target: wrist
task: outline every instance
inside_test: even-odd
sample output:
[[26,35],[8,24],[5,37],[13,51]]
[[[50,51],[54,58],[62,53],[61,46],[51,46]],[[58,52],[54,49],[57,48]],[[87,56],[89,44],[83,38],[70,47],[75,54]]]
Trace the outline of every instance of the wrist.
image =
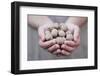
[[77,25],[73,23],[65,23],[65,24],[68,28],[70,31],[74,31],[74,29],[80,30],[78,29],[80,29],[79,25]]

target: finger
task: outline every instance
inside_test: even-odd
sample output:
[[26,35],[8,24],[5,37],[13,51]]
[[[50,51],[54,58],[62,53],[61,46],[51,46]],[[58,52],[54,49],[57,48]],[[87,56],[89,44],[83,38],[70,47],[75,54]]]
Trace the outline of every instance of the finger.
[[52,40],[43,42],[41,39],[39,42],[40,46],[44,48],[47,48],[55,44],[56,43],[55,39]]
[[77,40],[79,36],[79,28],[76,28],[74,31],[74,41],[78,41]]
[[56,55],[57,55],[61,53],[61,51],[62,50],[58,49],[52,53]]
[[45,39],[44,29],[41,27],[38,29],[39,36],[42,41],[46,40]]
[[73,41],[66,41],[68,40],[64,41],[64,44],[71,46],[76,46],[76,43]]
[[80,45],[80,35],[76,42],[76,47]]
[[63,43],[69,46],[74,47],[79,46],[80,42],[81,41],[77,39],[77,42],[73,41],[66,41]]
[[57,44],[55,44],[49,48],[48,49],[49,52],[52,52],[58,49],[59,48],[61,47]]
[[63,50],[61,52],[62,55],[67,55],[65,56],[72,54],[67,51]]
[[76,47],[71,47],[67,45],[63,44],[62,46],[61,44],[61,48],[64,50],[71,52],[76,49],[74,48]]

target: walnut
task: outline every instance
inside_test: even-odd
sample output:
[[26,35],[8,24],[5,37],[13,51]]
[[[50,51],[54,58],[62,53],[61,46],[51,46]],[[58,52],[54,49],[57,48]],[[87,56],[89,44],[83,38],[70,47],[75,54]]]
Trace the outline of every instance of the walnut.
[[63,23],[60,23],[61,27],[60,28],[61,30],[66,31],[68,30],[67,26]]
[[52,29],[51,34],[53,37],[57,37],[58,32],[57,29]]
[[63,42],[66,41],[66,38],[64,37],[62,37]]
[[45,36],[46,41],[47,40],[51,40],[52,39],[52,35],[49,33],[48,32]]
[[46,40],[51,40],[52,39],[52,35],[51,35],[50,31],[46,30],[45,32],[45,36]]
[[59,30],[58,33],[60,37],[64,37],[65,36],[65,32],[63,30]]
[[45,37],[47,41],[53,39],[55,39],[58,45],[59,44],[63,44],[65,40],[73,40],[73,35],[71,31],[69,30],[68,30],[67,26],[63,23],[57,24],[59,23],[54,23],[54,26],[51,26],[46,29],[45,33]]
[[47,30],[46,29],[45,34],[50,34],[50,32],[51,31]]
[[70,33],[71,34],[67,34],[66,37],[67,40],[72,40],[73,39],[73,35]]
[[58,23],[54,23],[54,28],[58,29],[59,28],[59,24]]
[[56,43],[59,44],[63,44],[64,42],[64,38],[62,37],[57,37],[56,39]]
[[72,32],[71,31],[67,31],[66,34],[72,34]]

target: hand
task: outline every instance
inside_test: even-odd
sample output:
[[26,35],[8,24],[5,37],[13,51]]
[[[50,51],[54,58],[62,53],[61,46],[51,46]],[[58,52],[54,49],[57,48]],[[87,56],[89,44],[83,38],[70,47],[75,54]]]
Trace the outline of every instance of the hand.
[[39,37],[40,38],[39,41],[39,45],[44,48],[47,48],[49,52],[53,52],[53,51],[58,49],[59,47],[59,45],[58,44],[54,44],[56,43],[55,39],[54,39],[47,41],[45,39],[45,33],[44,35],[45,30],[49,27],[52,27],[52,25],[42,25],[44,26],[40,26],[38,29]]
[[70,55],[72,52],[73,51],[79,46],[80,42],[80,36],[79,32],[80,34],[80,29],[77,25],[71,24],[66,24],[68,28],[72,33],[73,31],[73,40],[71,41],[66,40],[64,43],[64,44],[61,45],[61,49],[57,49],[54,53],[54,54],[59,55],[59,54],[62,55]]
[[[64,50],[62,51],[65,51],[65,55],[67,55],[68,54],[69,56],[69,52],[70,53],[78,47],[80,43],[80,27],[79,29],[78,25],[70,24],[66,24],[69,30],[73,32],[73,40],[71,41],[65,41],[63,45],[60,47]],[[64,54],[64,53],[63,52],[63,54]],[[67,52],[68,52],[68,53],[67,53]]]

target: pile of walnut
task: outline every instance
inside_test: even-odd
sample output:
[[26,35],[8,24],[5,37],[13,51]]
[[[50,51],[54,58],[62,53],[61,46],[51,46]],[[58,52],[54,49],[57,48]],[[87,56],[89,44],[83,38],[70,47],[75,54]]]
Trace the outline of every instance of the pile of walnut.
[[59,23],[61,24],[55,23],[54,23],[53,27],[50,27],[45,30],[45,37],[46,41],[50,40],[55,39],[56,43],[59,44],[63,44],[65,42],[63,41],[69,40],[73,40],[73,34],[67,27],[64,23]]

